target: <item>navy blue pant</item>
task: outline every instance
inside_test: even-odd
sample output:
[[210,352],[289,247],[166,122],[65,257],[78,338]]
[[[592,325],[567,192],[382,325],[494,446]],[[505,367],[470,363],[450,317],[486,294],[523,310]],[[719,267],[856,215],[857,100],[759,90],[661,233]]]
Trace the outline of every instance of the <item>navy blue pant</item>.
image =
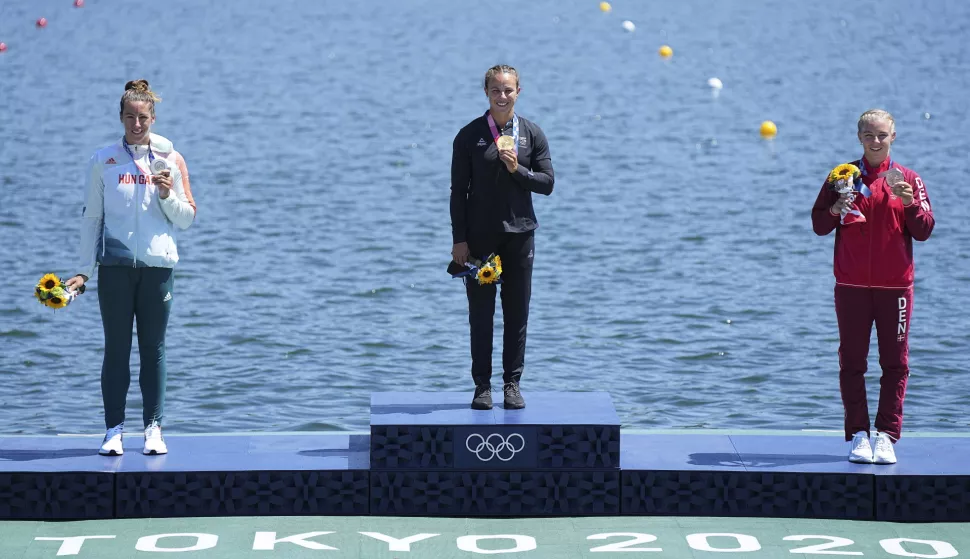
[[471,256],[482,259],[494,252],[501,257],[503,271],[499,288],[495,284],[480,285],[472,278],[466,279],[466,289],[469,306],[469,318],[471,339],[472,375],[475,385],[489,385],[492,374],[493,327],[496,293],[500,288],[504,323],[503,348],[503,382],[519,382],[524,366],[527,326],[531,294],[534,248],[534,232],[521,233],[502,233],[484,238],[468,240]]
[[174,276],[172,268],[111,266],[100,266],[99,270],[98,293],[105,340],[105,350],[101,377],[106,429],[124,422],[126,401],[131,379],[129,363],[132,344],[132,325],[136,323],[140,361],[139,382],[143,400],[143,421],[146,428],[153,420],[161,423],[164,407],[166,379],[165,336],[173,298]]

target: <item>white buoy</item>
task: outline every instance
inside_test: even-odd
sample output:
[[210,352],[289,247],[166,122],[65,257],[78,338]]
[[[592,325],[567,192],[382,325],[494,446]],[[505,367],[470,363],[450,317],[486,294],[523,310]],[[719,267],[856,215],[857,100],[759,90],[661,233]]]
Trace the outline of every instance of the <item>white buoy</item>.
[[718,99],[720,93],[723,87],[723,85],[720,79],[716,77],[711,77],[707,83],[710,88],[713,99]]
[[630,20],[626,20],[622,22],[622,28],[629,32],[634,32],[636,27],[634,23]]

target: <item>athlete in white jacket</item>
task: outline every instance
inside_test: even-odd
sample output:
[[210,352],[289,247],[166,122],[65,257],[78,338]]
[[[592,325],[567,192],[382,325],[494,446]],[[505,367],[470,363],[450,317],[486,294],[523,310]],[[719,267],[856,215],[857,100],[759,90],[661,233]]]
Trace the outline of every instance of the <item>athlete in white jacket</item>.
[[97,151],[90,162],[81,229],[80,272],[66,284],[76,290],[99,269],[98,295],[105,335],[105,350],[101,379],[107,432],[100,450],[103,455],[122,455],[126,399],[130,381],[131,324],[136,320],[140,357],[140,383],[144,404],[145,454],[166,454],[167,450],[161,431],[166,380],[165,335],[174,292],[173,268],[179,259],[175,231],[190,227],[195,217],[195,207],[187,186],[188,174],[183,160],[167,139],[151,134],[150,129],[155,120],[154,103],[161,100],[150,90],[147,80],[129,81],[121,101],[121,119],[126,132],[120,140]]

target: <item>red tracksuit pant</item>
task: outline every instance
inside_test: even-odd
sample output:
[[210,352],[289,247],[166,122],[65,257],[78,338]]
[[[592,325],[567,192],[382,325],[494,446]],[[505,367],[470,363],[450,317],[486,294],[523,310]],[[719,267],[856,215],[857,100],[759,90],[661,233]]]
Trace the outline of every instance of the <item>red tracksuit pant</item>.
[[854,433],[861,431],[870,432],[870,425],[865,382],[872,324],[876,325],[880,366],[882,370],[879,401],[875,422],[876,429],[891,436],[894,441],[901,436],[903,405],[909,372],[908,363],[908,337],[912,316],[913,288],[897,289],[876,289],[840,286],[835,286],[835,305],[839,330],[840,387],[845,413],[845,437],[848,442]]

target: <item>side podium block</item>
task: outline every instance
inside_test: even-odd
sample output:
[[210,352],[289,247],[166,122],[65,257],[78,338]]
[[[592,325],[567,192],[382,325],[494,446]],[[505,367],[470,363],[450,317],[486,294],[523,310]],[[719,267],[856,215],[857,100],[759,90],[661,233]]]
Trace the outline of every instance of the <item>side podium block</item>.
[[115,515],[119,518],[231,516],[364,515],[369,514],[369,484],[366,435],[331,435],[323,437],[312,433],[284,435],[172,436],[166,438],[171,454],[145,457],[139,452],[125,453],[115,477]]
[[895,446],[899,461],[896,465],[874,467],[876,492],[876,520],[898,522],[970,522],[970,438],[958,436],[904,437]]
[[685,433],[681,435],[624,435],[621,513],[625,515],[656,516],[700,516],[822,518],[873,520],[874,489],[872,465],[848,464],[843,453],[844,443],[837,437],[801,437],[796,444],[791,439],[770,436]]
[[876,477],[877,498],[876,519],[880,521],[903,522],[970,522],[970,476],[934,476],[888,475]]
[[113,514],[113,481],[111,473],[84,472],[50,472],[44,473],[29,472],[25,473],[0,473],[0,519],[5,520],[82,520],[111,518]]
[[120,458],[101,457],[96,453],[99,439],[84,437],[48,437],[0,436],[0,520],[80,520],[113,518],[114,474],[120,463]]
[[539,392],[524,394],[528,406],[523,410],[505,410],[500,402],[491,411],[470,410],[470,395],[463,393],[378,393],[371,396],[371,444],[370,465],[372,470],[578,470],[618,470],[620,454],[620,422],[609,395],[603,392],[583,393],[560,393]]

